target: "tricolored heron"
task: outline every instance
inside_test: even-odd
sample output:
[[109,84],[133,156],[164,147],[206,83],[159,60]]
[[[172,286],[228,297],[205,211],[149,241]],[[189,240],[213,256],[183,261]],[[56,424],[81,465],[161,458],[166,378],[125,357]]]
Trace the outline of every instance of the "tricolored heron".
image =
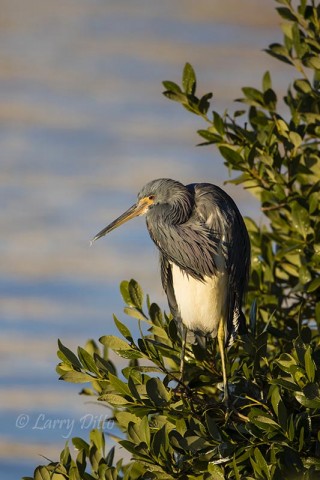
[[[162,285],[167,296],[170,309],[174,318],[182,323],[187,329],[217,338],[222,362],[222,370],[224,389],[224,400],[228,397],[225,348],[231,345],[238,332],[245,329],[245,318],[241,309],[244,294],[248,281],[250,258],[250,241],[244,221],[235,203],[229,195],[217,186],[207,183],[197,183],[188,185],[169,179],[157,179],[146,184],[141,190],[136,203],[120,216],[97,234],[91,241],[95,241],[132,218],[145,214],[147,227],[150,235],[160,252],[161,274]],[[183,374],[185,335],[184,338],[181,365],[181,374]]]

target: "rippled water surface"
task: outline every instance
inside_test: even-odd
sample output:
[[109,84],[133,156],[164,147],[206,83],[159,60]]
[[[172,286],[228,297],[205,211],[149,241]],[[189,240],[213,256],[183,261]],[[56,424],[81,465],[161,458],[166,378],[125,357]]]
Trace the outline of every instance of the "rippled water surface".
[[[117,286],[122,279],[136,278],[161,306],[166,307],[165,297],[161,292],[156,251],[149,239],[142,219],[138,219],[89,248],[89,240],[102,227],[134,202],[137,191],[151,178],[172,177],[186,183],[205,180],[222,185],[229,175],[215,149],[195,148],[199,140],[195,131],[203,126],[202,122],[162,96],[161,81],[165,79],[179,81],[184,63],[190,61],[196,68],[201,92],[214,91],[215,109],[236,108],[232,101],[241,95],[241,85],[259,86],[263,72],[269,68],[279,91],[286,86],[288,73],[261,50],[280,38],[273,1],[260,0],[198,0],[163,0],[159,2],[147,0],[54,0],[2,0],[0,26],[0,93],[1,199],[0,222],[1,231],[0,312],[1,332],[0,347],[1,403],[0,467],[1,477],[8,480],[31,474],[35,466],[43,461],[41,454],[55,460],[69,433],[86,437],[93,424],[83,427],[84,418],[98,418],[104,411],[77,395],[79,387],[58,382],[55,370],[57,337],[73,349],[91,337],[97,339],[103,334],[114,333],[112,311],[122,318],[122,303]],[[244,214],[259,217],[257,205],[247,192],[227,186]],[[74,427],[67,431],[67,422]]]

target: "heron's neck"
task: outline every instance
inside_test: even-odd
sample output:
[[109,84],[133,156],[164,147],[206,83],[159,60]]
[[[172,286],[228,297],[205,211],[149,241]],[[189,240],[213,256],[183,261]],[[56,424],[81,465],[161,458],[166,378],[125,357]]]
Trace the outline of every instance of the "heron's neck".
[[192,205],[193,207],[192,199],[188,196],[184,195],[177,199],[173,202],[165,204],[160,204],[156,205],[148,212],[147,217],[149,217],[151,223],[164,226],[171,227],[185,223],[190,217],[192,212]]

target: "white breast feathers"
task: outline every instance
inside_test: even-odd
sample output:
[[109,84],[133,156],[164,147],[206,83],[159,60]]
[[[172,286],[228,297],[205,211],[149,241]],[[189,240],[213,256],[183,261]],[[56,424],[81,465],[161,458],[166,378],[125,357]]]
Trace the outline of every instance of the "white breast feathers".
[[222,317],[225,318],[227,310],[227,300],[228,276],[225,271],[219,272],[215,275],[211,277],[206,276],[203,282],[199,281],[188,275],[177,266],[171,263],[175,297],[177,302],[182,322],[189,329],[195,331],[201,331],[206,334],[210,334],[214,337],[216,336],[219,323]]

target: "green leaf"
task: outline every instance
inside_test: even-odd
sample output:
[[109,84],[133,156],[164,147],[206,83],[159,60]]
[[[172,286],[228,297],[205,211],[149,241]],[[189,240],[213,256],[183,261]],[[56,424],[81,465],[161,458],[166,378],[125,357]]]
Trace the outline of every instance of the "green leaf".
[[96,428],[90,431],[90,441],[95,445],[102,456],[105,456],[105,440],[104,435],[102,431]]
[[280,428],[279,424],[269,415],[265,413],[261,410],[256,408],[252,408],[248,415],[251,422],[260,429],[266,432],[275,432],[279,430]]
[[300,135],[297,133],[292,131],[290,132],[289,133],[289,140],[291,141],[295,148],[301,147],[300,146],[302,142],[302,139]]
[[269,46],[269,49],[264,50],[270,55],[285,63],[292,65],[293,64],[290,58],[290,55],[286,47],[276,43],[274,43]]
[[115,374],[116,372],[116,370],[114,364],[109,360],[104,358],[97,354],[94,354],[94,359],[98,368],[104,372]]
[[100,343],[107,347],[112,349],[113,350],[131,350],[131,346],[128,343],[121,339],[113,335],[106,335],[101,337],[100,336],[99,342],[100,340]]
[[62,343],[58,338],[58,344],[60,352],[64,355],[62,356],[64,357],[58,356],[67,363],[75,367],[76,368],[81,369],[82,367],[80,362],[74,353],[62,344]]
[[306,238],[307,235],[310,227],[310,219],[309,212],[302,206],[296,201],[295,201],[291,203],[291,207],[292,221],[293,228],[305,238]]
[[296,367],[297,363],[295,359],[295,358],[288,354],[285,353],[280,356],[280,358],[276,362],[280,367],[280,368],[286,372],[291,373],[293,368]]
[[122,429],[127,430],[129,422],[137,423],[140,423],[140,418],[135,415],[134,414],[127,411],[121,411],[123,410],[116,412],[115,415],[117,422]]
[[311,293],[316,291],[320,286],[320,277],[313,279],[309,284],[307,288],[307,292]]
[[210,412],[206,412],[205,419],[206,419],[206,423],[210,436],[216,441],[222,441],[222,438],[218,427],[216,423],[215,418]]
[[266,107],[267,108],[272,111],[275,110],[277,99],[277,97],[275,93],[272,89],[268,89],[270,90],[265,91],[263,97],[264,103]]
[[73,437],[72,440],[72,442],[75,448],[80,451],[84,449],[87,454],[89,453],[89,448],[90,448],[89,444],[82,439],[83,438],[77,437]]
[[51,480],[51,474],[49,470],[44,466],[41,466],[37,467],[34,473],[34,480]]
[[197,132],[201,137],[205,138],[208,142],[213,143],[217,143],[222,141],[222,137],[219,135],[210,131],[209,129],[205,130],[202,129],[197,131]]
[[272,405],[275,413],[276,413],[279,423],[283,430],[287,429],[286,428],[287,422],[287,411],[283,401],[281,397],[279,388],[275,387],[272,391],[271,400]]
[[129,403],[131,403],[123,397],[123,396],[111,393],[107,393],[102,395],[98,398],[99,401],[103,401],[108,403],[111,405],[116,406],[120,406],[128,404]]
[[262,83],[263,89],[264,93],[265,92],[270,89],[272,89],[272,85],[270,73],[269,71],[266,71],[263,77]]
[[300,336],[294,340],[294,345],[296,352],[300,365],[305,365],[305,355],[307,348],[307,347]]
[[93,358],[86,350],[79,346],[78,349],[78,355],[80,360],[83,365],[84,368],[98,375],[100,373],[98,368]]
[[131,302],[131,306],[138,308],[140,310],[142,310],[143,300],[143,292],[139,284],[133,279],[131,279],[128,286],[128,290],[130,297]]
[[312,214],[318,210],[319,208],[319,193],[317,192],[315,192],[311,194],[309,198],[309,213]]
[[209,108],[210,108],[210,104],[209,100],[212,98],[213,94],[211,92],[202,96],[199,102],[198,108],[201,113],[206,114]]
[[141,288],[139,284],[133,279],[129,281],[122,281],[120,285],[120,291],[124,301],[129,307],[133,307],[139,309],[137,310],[142,310],[143,297],[143,293]]
[[301,328],[300,335],[302,340],[305,344],[309,344],[311,342],[312,336],[312,330],[307,326]]
[[300,390],[299,389],[299,387],[294,383],[284,379],[278,378],[280,379],[276,379],[270,380],[270,384],[275,384],[280,386],[287,390],[292,392]]
[[163,322],[163,318],[162,313],[158,305],[152,302],[148,309],[149,311],[150,320],[151,320],[153,324],[162,328]]
[[125,395],[129,395],[130,393],[130,391],[128,385],[117,377],[111,374],[109,374],[109,378],[110,384],[114,389],[116,393],[119,393]]
[[222,136],[225,134],[225,126],[224,121],[220,115],[216,112],[213,112],[213,123],[215,128],[218,133]]
[[243,87],[242,90],[246,98],[246,100],[250,105],[254,105],[259,106],[264,104],[263,95],[260,91],[254,88],[250,87]]
[[115,315],[113,315],[114,322],[117,328],[122,335],[131,343],[133,343],[133,339],[130,331],[123,323],[119,321]]
[[109,451],[106,457],[106,463],[109,468],[112,467],[114,459],[115,450],[115,446],[109,450]]
[[278,427],[278,423],[276,422],[271,418],[266,416],[258,415],[253,418],[253,421],[258,424],[263,425],[269,425],[274,427]]
[[131,301],[129,291],[129,282],[125,280],[120,283],[120,292],[122,296],[123,300],[126,304],[130,304]]
[[220,145],[219,150],[222,155],[227,161],[229,163],[234,166],[238,165],[242,163],[243,163],[243,159],[241,155],[233,148],[229,146],[221,146]]
[[146,321],[147,323],[151,323],[142,312],[133,307],[125,307],[123,311],[124,311],[125,314],[129,316],[137,319],[142,321]]
[[65,475],[60,473],[55,472],[50,476],[51,480],[66,480],[66,476]]
[[128,379],[128,387],[133,397],[137,399],[139,402],[141,399],[141,398],[135,383],[131,374]]
[[206,439],[197,435],[191,435],[186,437],[188,448],[193,454],[198,454],[199,452],[200,451],[210,447],[211,446],[209,442],[205,440]]
[[143,442],[145,442],[148,447],[150,447],[150,443],[151,435],[150,429],[148,416],[144,416],[141,421],[139,426],[141,438]]
[[224,480],[225,478],[224,472],[223,471],[219,466],[214,464],[215,463],[209,463],[208,466],[208,472],[210,475],[210,480]]
[[136,421],[132,422],[129,422],[128,429],[128,433],[129,439],[133,442],[138,445],[141,443],[140,430],[139,425],[140,427],[141,420],[139,420],[138,424]]
[[175,101],[184,105],[187,103],[187,98],[185,94],[183,93],[168,91],[163,92],[163,94],[164,96],[173,101]]
[[74,371],[70,371],[61,375],[59,379],[72,383],[83,383],[92,382],[96,378],[86,373]]
[[186,63],[183,70],[182,82],[185,93],[189,95],[194,95],[196,88],[196,76],[193,67],[188,63]]
[[291,9],[284,7],[278,7],[276,9],[280,15],[280,16],[286,20],[293,21],[293,23],[296,19],[296,16],[293,14]]
[[262,471],[264,472],[265,476],[266,479],[271,480],[271,476],[269,470],[268,465],[264,457],[258,447],[257,446],[254,450],[254,455],[255,459],[261,470]]
[[320,58],[316,56],[306,57],[304,64],[305,63],[307,67],[312,68],[318,70],[320,70]]
[[151,445],[151,448],[154,452],[155,456],[159,458],[160,456],[165,455],[168,449],[169,438],[168,437],[168,432],[165,424],[157,431],[153,437]]
[[123,358],[133,360],[139,359],[144,357],[144,354],[138,350],[134,349],[130,349],[132,350],[114,350],[117,355]]
[[146,385],[147,393],[149,397],[156,406],[158,406],[166,404],[169,400],[170,399],[170,395],[167,390],[163,384],[159,379],[154,377],[147,381]]
[[105,346],[112,349],[116,354],[123,358],[133,359],[137,359],[143,357],[143,353],[136,348],[134,348],[123,340],[115,336],[111,335],[100,337],[99,341]]
[[306,350],[304,358],[305,364],[305,368],[309,382],[313,382],[315,378],[315,365],[312,356],[312,350],[310,345],[309,345]]
[[162,81],[164,88],[168,91],[179,93],[182,93],[182,91],[180,87],[175,83],[171,81]]
[[319,390],[317,386],[318,385],[312,384],[307,384],[305,388],[304,387],[303,392],[295,392],[294,395],[297,401],[302,405],[308,408],[312,408],[319,409],[320,407],[320,401]]
[[279,135],[281,135],[283,137],[288,138],[289,128],[286,122],[280,118],[279,118],[275,120],[275,122]]
[[302,93],[309,94],[312,92],[312,87],[310,83],[307,79],[299,79],[294,81],[294,87],[297,91]]

